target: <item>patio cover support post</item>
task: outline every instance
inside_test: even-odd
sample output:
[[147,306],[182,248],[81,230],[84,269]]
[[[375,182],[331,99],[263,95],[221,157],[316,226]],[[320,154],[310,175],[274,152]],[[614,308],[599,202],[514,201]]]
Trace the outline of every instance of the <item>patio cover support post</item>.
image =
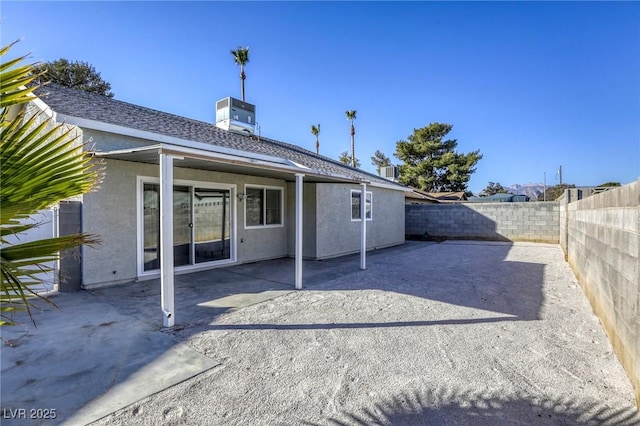
[[160,168],[160,258],[161,284],[161,307],[163,315],[163,323],[164,327],[171,327],[175,324],[174,307],[174,253],[173,248],[174,244],[173,227],[173,157],[161,151],[159,160]]
[[361,183],[360,206],[361,228],[361,235],[360,258],[360,269],[366,269],[366,224],[367,220],[366,215],[366,183]]
[[304,174],[296,174],[296,192],[295,199],[296,207],[295,230],[295,289],[302,289],[302,257],[303,249],[302,251],[303,241],[303,182]]

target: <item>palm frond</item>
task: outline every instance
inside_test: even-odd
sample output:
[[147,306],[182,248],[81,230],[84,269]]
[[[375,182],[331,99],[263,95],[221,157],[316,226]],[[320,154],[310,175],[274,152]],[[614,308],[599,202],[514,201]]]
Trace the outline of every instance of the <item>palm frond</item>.
[[[38,86],[28,86],[43,73],[34,72],[34,68],[39,64],[37,63],[26,65],[18,65],[28,58],[27,54],[11,60],[0,64],[0,73],[2,78],[0,78],[0,108],[5,108],[9,106],[27,102],[33,98],[32,93]],[[0,49],[0,56],[4,56],[17,41]]]
[[[102,177],[101,170],[83,150],[85,146],[75,127],[56,122],[43,113],[34,113],[32,108],[22,107],[35,98],[32,93],[37,86],[26,87],[43,73],[35,65],[19,65],[27,56],[23,56],[0,65],[0,186],[0,241],[3,246],[0,252],[0,325],[14,324],[13,313],[26,310],[33,322],[31,298],[36,297],[53,304],[34,290],[44,282],[41,274],[54,271],[48,263],[58,260],[61,252],[84,244],[91,245],[100,243],[95,235],[77,234],[22,243],[9,242],[40,224],[24,221],[36,212],[56,204],[62,200],[84,194],[96,188]],[[0,56],[5,55],[14,43],[0,49]]]
[[[0,161],[3,166],[0,170],[0,180],[2,184],[0,191],[0,202],[2,206],[0,213],[0,224],[8,224],[11,219],[17,216],[23,217],[48,207],[63,199],[73,197],[90,191],[99,181],[99,171],[95,170],[95,164],[82,151],[82,145],[78,143],[78,136],[72,134],[73,130],[61,124],[52,126],[46,121],[36,125],[37,120],[41,118],[41,114],[34,115],[25,122],[23,110],[3,133],[0,145]],[[20,127],[17,123],[24,123]]]
[[244,48],[239,46],[236,50],[231,50],[230,52],[233,57],[234,57],[235,63],[241,66],[247,65],[245,64],[249,62],[249,47]]
[[[60,251],[75,247],[81,245],[94,245],[99,244],[99,240],[96,236],[89,234],[81,233],[45,239],[13,245],[3,249],[0,257],[5,260],[24,266],[32,264],[41,263],[58,260]],[[22,261],[26,263],[19,263]]]

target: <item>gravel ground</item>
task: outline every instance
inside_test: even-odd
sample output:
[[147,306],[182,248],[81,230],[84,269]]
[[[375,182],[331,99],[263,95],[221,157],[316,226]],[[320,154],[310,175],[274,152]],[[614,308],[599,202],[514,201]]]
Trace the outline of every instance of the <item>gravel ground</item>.
[[556,244],[447,242],[439,244],[410,243],[401,249],[370,257],[366,271],[355,271],[304,290],[249,306],[170,332],[175,339],[219,362],[218,366],[99,420],[95,425],[207,425],[376,424],[493,425],[640,424],[640,416],[634,407],[632,387],[588,302]]

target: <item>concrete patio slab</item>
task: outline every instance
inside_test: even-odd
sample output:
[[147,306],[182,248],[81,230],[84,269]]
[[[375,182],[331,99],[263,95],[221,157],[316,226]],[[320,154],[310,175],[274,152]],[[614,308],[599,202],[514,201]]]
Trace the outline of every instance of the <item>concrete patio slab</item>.
[[72,424],[87,424],[144,397],[158,392],[216,366],[220,363],[183,344],[178,344],[169,336],[119,311],[103,301],[85,292],[52,296],[60,311],[46,305],[34,315],[38,328],[26,323],[21,327],[2,329],[2,424],[56,424],[65,420]]
[[[3,342],[2,355],[2,424],[77,424],[88,424],[139,400],[220,365],[216,359],[205,356],[161,331],[160,290],[159,279],[88,291],[52,294],[51,299],[59,309],[43,302],[35,302],[39,308],[34,313],[37,329],[24,316],[20,327],[5,327],[1,329]],[[177,328],[211,319],[224,312],[264,301],[293,291],[293,286],[222,270],[178,276],[176,280],[176,303],[178,315],[183,318]],[[30,418],[30,410],[35,410],[34,417],[53,409],[56,418]]]
[[[435,243],[410,242],[402,246],[370,253],[367,271],[358,270],[359,256],[304,263],[306,290],[293,292],[293,262],[290,258],[177,277],[178,328],[160,331],[159,286],[151,282],[55,297],[63,310],[37,313],[38,328],[2,330],[3,338],[15,345],[2,347],[2,408],[57,408],[62,424],[84,424],[114,410],[95,425],[166,424],[215,425],[244,424],[640,424],[629,381],[557,246],[544,244],[455,242]],[[140,394],[137,387],[151,377],[164,389],[150,395]],[[52,424],[48,421],[3,419],[3,424]],[[182,370],[186,379],[170,380]]]

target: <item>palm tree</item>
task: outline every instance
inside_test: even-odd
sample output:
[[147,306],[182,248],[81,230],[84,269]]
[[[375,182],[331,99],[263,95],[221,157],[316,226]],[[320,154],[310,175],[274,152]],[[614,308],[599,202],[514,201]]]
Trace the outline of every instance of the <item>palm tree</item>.
[[[338,161],[346,165],[352,165],[354,161],[348,151],[345,151],[340,154]],[[361,164],[359,160],[356,157],[355,162],[355,167],[359,168]]]
[[[0,256],[0,325],[14,325],[13,314],[18,311],[26,311],[31,316],[31,300],[35,297],[51,302],[34,291],[33,287],[43,284],[42,272],[52,271],[46,264],[59,258],[59,252],[85,244],[94,244],[99,242],[95,235],[77,234],[23,243],[11,243],[9,236],[17,236],[39,226],[39,223],[28,223],[24,219],[65,199],[86,193],[97,187],[102,174],[84,151],[75,127],[57,123],[43,113],[29,112],[25,107],[28,102],[36,99],[32,93],[38,86],[29,84],[42,75],[35,71],[38,64],[22,65],[25,56],[0,64],[0,167],[0,242],[3,246]],[[4,56],[15,42],[0,49],[0,56]]]
[[350,131],[351,137],[351,151],[352,167],[356,167],[355,146],[354,137],[355,139],[355,128],[353,122],[356,118],[356,110],[349,110],[345,112],[347,119],[351,121],[351,127]]
[[236,64],[240,66],[240,70],[241,70],[240,74],[241,84],[242,100],[244,103],[245,99],[245,88],[244,83],[246,76],[244,70],[245,65],[249,62],[249,47],[244,48],[242,47],[238,47],[237,50],[231,50],[230,52],[234,58]]
[[320,124],[316,125],[318,126],[312,125],[311,126],[311,132],[316,138],[316,153],[319,154],[319,138],[320,128]]

